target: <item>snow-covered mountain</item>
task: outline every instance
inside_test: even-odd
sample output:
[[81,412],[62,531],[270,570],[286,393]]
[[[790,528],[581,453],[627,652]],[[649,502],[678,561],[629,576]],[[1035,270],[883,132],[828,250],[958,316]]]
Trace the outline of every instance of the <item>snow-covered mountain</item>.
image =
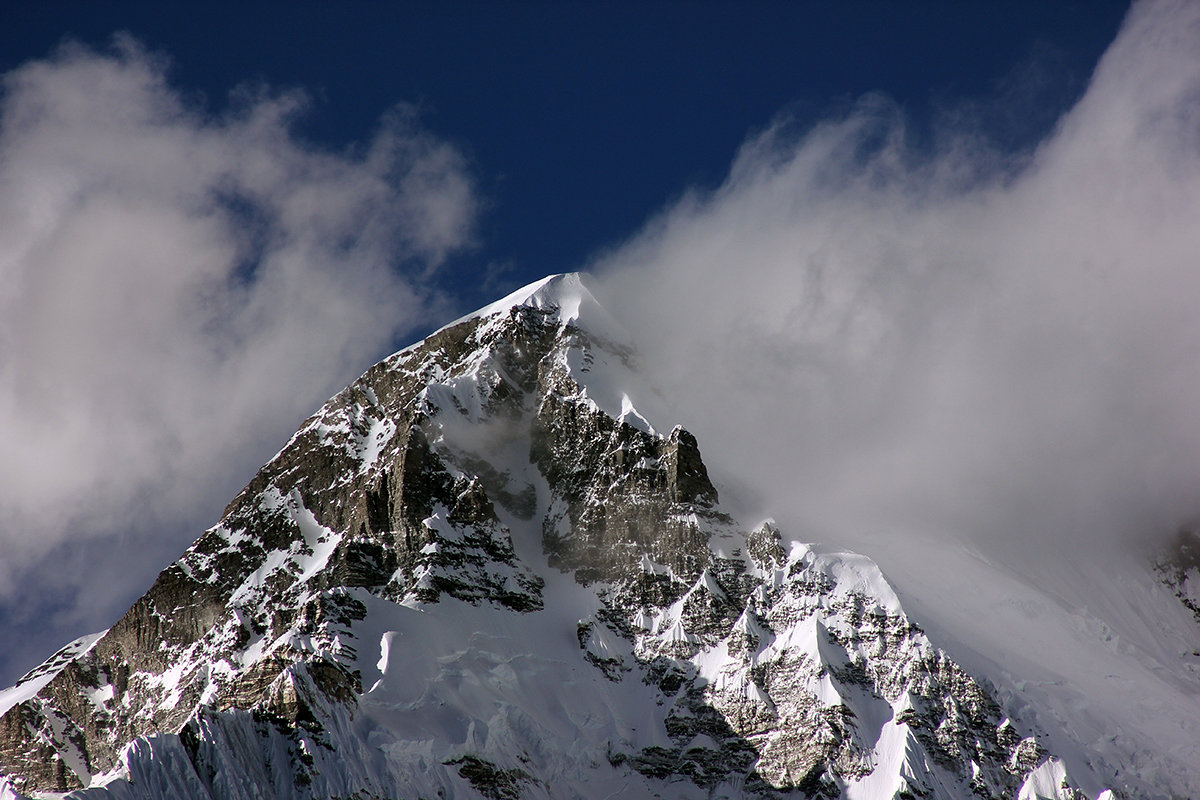
[[[319,409],[229,506],[219,524],[200,537],[109,630],[69,644],[0,696],[0,798],[65,794],[72,798],[416,798],[801,797],[887,799],[1166,797],[1189,788],[1145,778],[1071,735],[1078,721],[1036,712],[1009,679],[965,669],[922,629],[874,563],[863,556],[799,543],[769,522],[736,519],[722,507],[694,436],[666,416],[628,336],[573,273],[539,281],[388,358]],[[1198,559],[1165,562],[1159,573],[1193,609],[1200,606]]]

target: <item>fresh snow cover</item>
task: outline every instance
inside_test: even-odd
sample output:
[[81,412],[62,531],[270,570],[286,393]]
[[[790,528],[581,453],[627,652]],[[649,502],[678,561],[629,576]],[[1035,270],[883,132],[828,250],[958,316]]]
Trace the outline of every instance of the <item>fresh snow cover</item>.
[[561,324],[571,324],[612,343],[627,345],[631,343],[629,333],[596,299],[586,284],[586,277],[579,273],[563,273],[549,276],[519,289],[498,301],[451,323],[444,327],[451,327],[464,321],[507,314],[513,307],[532,307],[552,312]]
[[[289,497],[283,498],[274,493],[274,507],[286,509],[286,513],[296,522],[303,535],[303,546],[286,550],[275,550],[269,553],[267,559],[229,599],[229,606],[236,606],[248,603],[254,598],[263,593],[267,578],[278,570],[288,568],[299,569],[299,582],[307,581],[324,567],[340,540],[340,535],[320,525],[311,512],[305,507],[298,492],[293,491]],[[267,497],[273,496],[269,490]]]
[[936,771],[928,762],[909,726],[898,724],[890,718],[881,725],[879,738],[872,754],[876,769],[864,778],[849,785],[845,794],[846,800],[892,800],[908,785],[932,784],[935,789],[953,796],[953,790],[941,784]]
[[1051,758],[1032,772],[1023,785],[1018,796],[1018,800],[1041,800],[1053,798],[1059,793],[1059,789],[1067,782],[1066,770],[1061,761]]
[[374,626],[388,646],[364,674],[364,684],[371,686],[359,703],[364,714],[384,731],[403,732],[403,740],[381,741],[382,750],[406,756],[414,746],[425,748],[430,775],[410,775],[412,791],[434,795],[441,782],[442,763],[470,752],[508,769],[523,766],[512,754],[521,754],[558,785],[587,786],[587,797],[606,797],[629,780],[615,769],[579,772],[579,760],[562,758],[561,742],[572,742],[565,754],[591,753],[584,763],[603,758],[607,742],[623,742],[629,749],[664,743],[652,703],[648,708],[639,683],[614,684],[579,658],[579,643],[572,635],[577,620],[593,601],[587,597],[571,597],[577,592],[560,578],[544,613],[517,615],[447,599],[420,610],[394,607],[362,593],[370,612],[356,627],[365,642]]
[[[630,362],[633,352],[633,344],[629,333],[596,299],[586,284],[586,278],[578,272],[550,276],[517,290],[501,300],[445,326],[442,330],[472,319],[503,319],[514,307],[530,307],[548,311],[563,326],[571,324],[604,346],[586,351],[580,348],[566,349],[558,354],[559,363],[580,388],[583,399],[610,416],[649,433],[656,433],[650,418],[665,418],[661,408],[664,403],[656,390],[649,388],[634,392],[631,387],[644,387],[647,379],[638,373]],[[649,419],[635,405],[635,395],[639,406],[646,406],[651,415]],[[658,429],[669,430],[671,425]]]
[[1047,564],[1043,575],[1024,564],[1011,568],[964,548],[946,548],[917,534],[897,530],[889,537],[879,537],[872,553],[902,593],[906,610],[966,669],[991,681],[1012,717],[1047,732],[1046,747],[1062,759],[1079,787],[1092,796],[1104,789],[1089,767],[1118,772],[1147,798],[1168,798],[1160,787],[1170,786],[1183,796],[1200,796],[1200,624],[1146,563],[1131,559],[1113,561],[1100,573],[1060,557]]
[[24,676],[12,687],[0,691],[0,716],[14,706],[34,696],[76,657],[90,649],[107,631],[103,631],[83,636],[71,642]]

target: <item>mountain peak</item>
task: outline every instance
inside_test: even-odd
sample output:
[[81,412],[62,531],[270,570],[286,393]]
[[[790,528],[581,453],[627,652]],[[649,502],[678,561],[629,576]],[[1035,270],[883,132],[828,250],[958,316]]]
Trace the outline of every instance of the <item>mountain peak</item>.
[[[145,800],[165,796],[235,799],[425,796],[472,798],[651,796],[753,798],[1014,797],[1052,762],[1031,730],[1016,731],[992,696],[912,624],[877,568],[864,557],[783,546],[780,532],[767,523],[751,533],[721,507],[694,435],[656,415],[657,431],[632,403],[650,395],[623,333],[577,273],[533,283],[379,363],[322,407],[231,503],[219,524],[201,536],[108,633],[61,651],[0,717],[0,792],[70,792],[78,800]],[[1056,771],[1051,800],[1081,798]]]
[[628,345],[632,342],[627,331],[599,302],[588,286],[589,278],[584,273],[572,272],[551,275],[531,283],[488,305],[451,323],[446,328],[471,320],[505,315],[516,308],[532,308],[546,312],[561,325],[569,324],[613,343]]
[[485,317],[506,311],[514,307],[530,307],[549,310],[554,309],[559,311],[561,322],[571,322],[579,317],[580,307],[586,303],[598,305],[591,293],[584,283],[584,278],[580,272],[553,274],[515,290],[510,294],[474,313],[469,317]]

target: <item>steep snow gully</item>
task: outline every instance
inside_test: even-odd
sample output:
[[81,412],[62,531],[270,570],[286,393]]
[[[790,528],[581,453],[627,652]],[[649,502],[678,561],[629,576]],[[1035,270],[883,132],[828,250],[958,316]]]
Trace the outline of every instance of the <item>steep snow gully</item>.
[[[72,642],[0,696],[0,798],[67,797],[82,800],[163,798],[811,798],[956,800],[975,797],[1062,800],[1194,796],[1200,789],[1193,728],[1174,751],[1140,744],[1137,730],[1094,741],[1106,721],[1081,700],[1076,718],[1039,676],[1070,656],[1034,640],[1001,672],[985,657],[960,664],[947,651],[974,653],[972,641],[935,641],[871,560],[796,540],[769,521],[746,525],[722,507],[695,437],[665,414],[628,336],[574,273],[537,282],[385,359],[318,410],[229,506],[218,525],[203,534],[110,630]],[[1180,607],[1176,636],[1195,635],[1194,621],[1164,581],[1187,601],[1196,565],[1163,566],[1148,600]]]

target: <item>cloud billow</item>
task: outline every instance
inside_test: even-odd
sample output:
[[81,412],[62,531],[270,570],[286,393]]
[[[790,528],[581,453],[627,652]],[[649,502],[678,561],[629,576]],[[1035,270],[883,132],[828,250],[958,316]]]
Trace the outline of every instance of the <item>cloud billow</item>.
[[1200,3],[1157,0],[1136,3],[1079,100],[1037,146],[1017,154],[994,146],[961,116],[914,147],[901,109],[877,96],[798,134],[784,121],[746,142],[722,186],[683,197],[627,242],[593,261],[597,294],[631,330],[673,418],[693,430],[724,502],[749,524],[768,514],[794,539],[858,550],[877,561],[914,618],[969,671],[992,679],[1009,699],[1005,711],[1048,733],[1047,743],[1090,792],[1127,783],[1135,795],[1198,796],[1194,652],[1197,622],[1151,569],[1182,525],[1196,528],[1200,509]]
[[[411,110],[401,107],[386,116],[370,142],[345,152],[328,152],[300,139],[293,125],[308,103],[303,93],[241,88],[221,113],[206,112],[170,85],[164,62],[121,37],[107,53],[72,44],[4,75],[0,123],[0,395],[0,604],[10,604],[28,589],[30,569],[64,547],[125,554],[114,560],[151,577],[154,564],[140,563],[139,542],[155,542],[151,558],[163,556],[160,531],[184,529],[167,553],[194,537],[197,515],[216,515],[220,505],[320,402],[410,331],[446,312],[427,279],[451,254],[470,244],[478,196],[460,153],[421,128]],[[90,598],[71,613],[95,616],[97,606],[111,613],[100,577],[75,577],[91,587],[69,587]]]
[[745,143],[723,185],[709,193],[694,193],[664,212],[628,243],[597,259],[593,267],[646,347],[646,360],[711,459],[742,491],[745,505],[789,520],[797,537],[840,540],[873,553],[887,547],[888,531],[916,530],[1029,562],[1064,548],[1101,554],[1168,533],[1200,507],[1200,175],[1200,7],[1163,0],[1136,5],[1079,102],[1032,152],[1003,153],[968,126],[937,131],[934,148],[909,145],[903,113],[883,98],[866,98],[849,113],[796,134],[783,121]]

